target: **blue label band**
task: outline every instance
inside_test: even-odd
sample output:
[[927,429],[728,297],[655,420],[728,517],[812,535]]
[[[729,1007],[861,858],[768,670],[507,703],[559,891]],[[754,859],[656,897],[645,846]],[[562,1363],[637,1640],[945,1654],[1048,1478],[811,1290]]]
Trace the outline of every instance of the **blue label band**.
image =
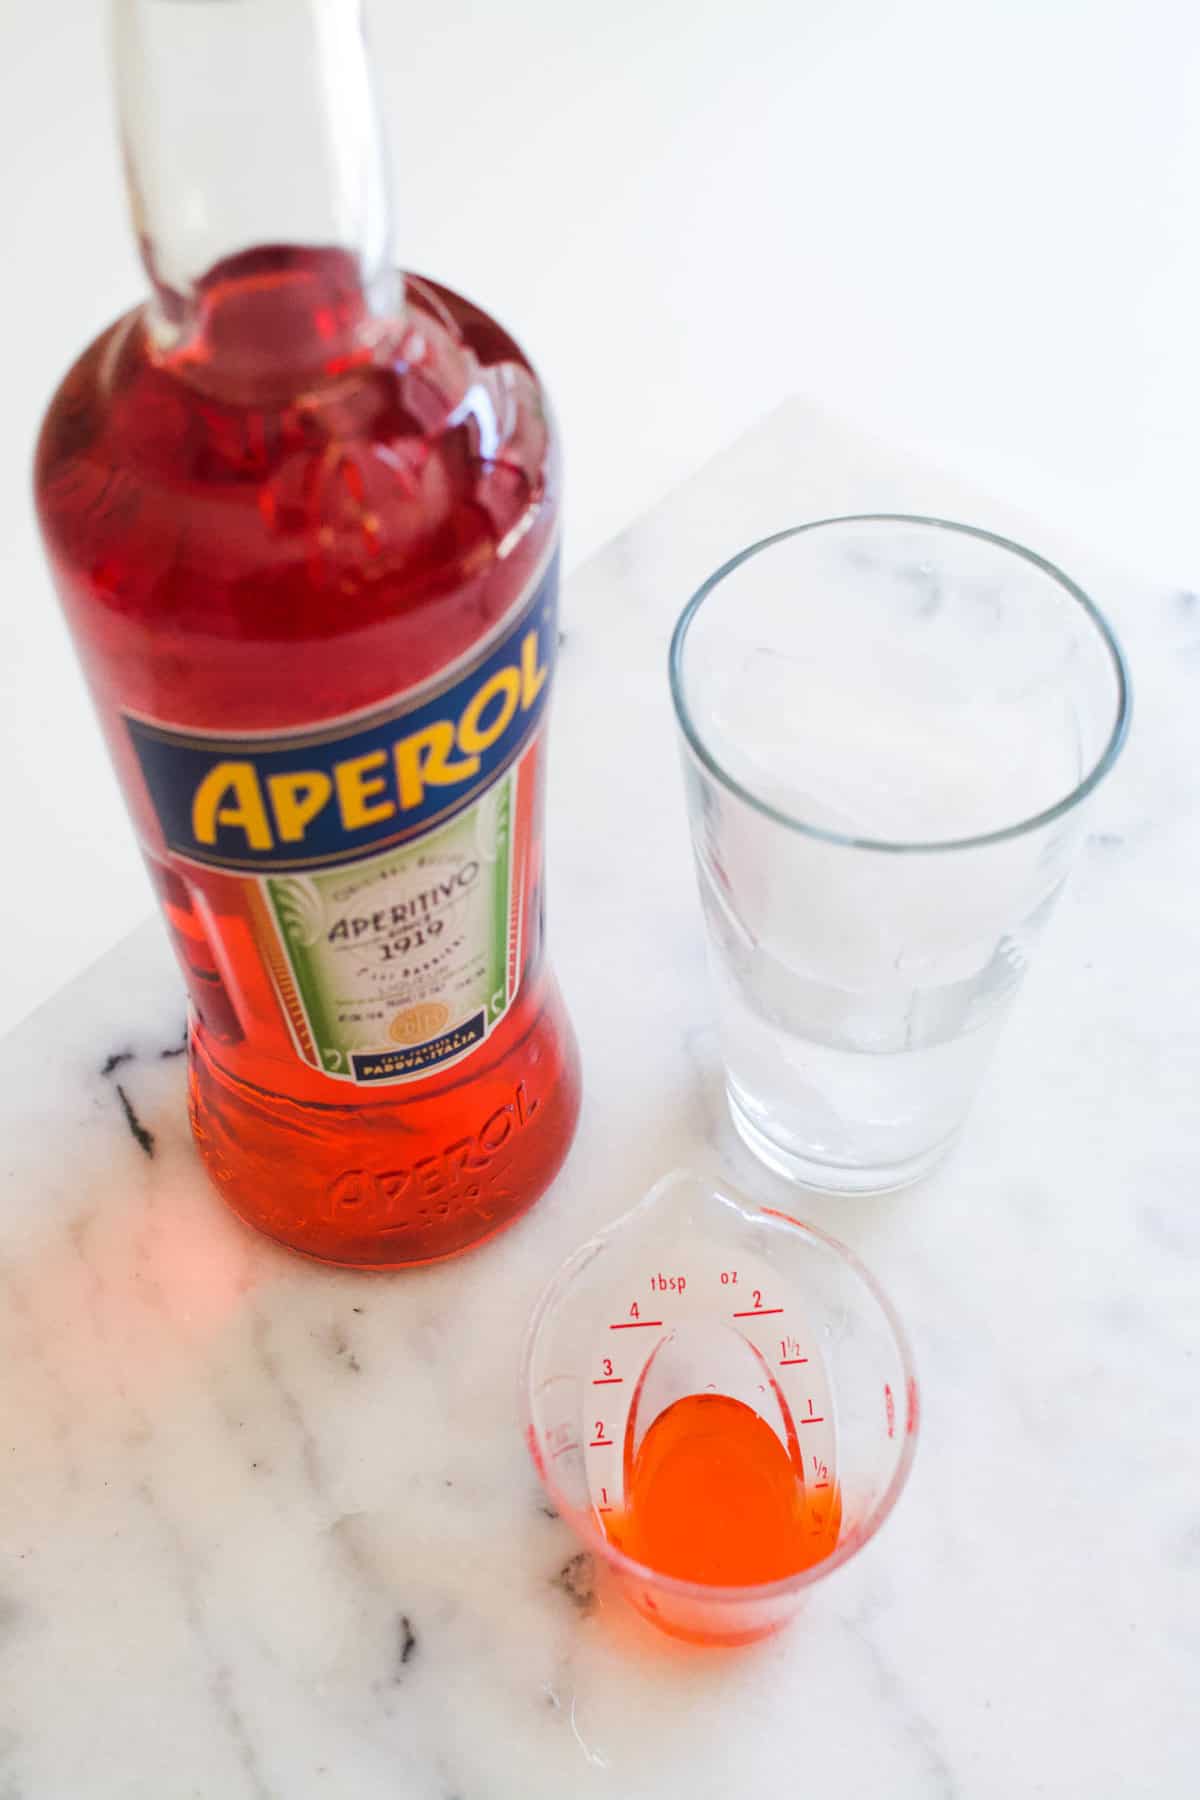
[[125,722],[169,850],[196,863],[243,872],[318,869],[354,860],[397,845],[456,815],[493,783],[523,750],[545,711],[557,647],[557,553],[517,622],[483,658],[435,695],[405,708],[403,701],[363,722],[256,740],[199,737],[127,716]]

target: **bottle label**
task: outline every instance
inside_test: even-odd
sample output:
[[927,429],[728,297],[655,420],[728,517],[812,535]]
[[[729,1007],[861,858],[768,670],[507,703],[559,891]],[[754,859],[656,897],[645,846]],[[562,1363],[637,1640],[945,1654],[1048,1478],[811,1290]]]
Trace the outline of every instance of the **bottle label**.
[[177,857],[246,877],[250,913],[299,1055],[331,1077],[360,1085],[416,1081],[470,1055],[505,1016],[518,991],[538,734],[548,697],[557,644],[557,561],[554,556],[510,625],[478,655],[384,709],[297,732],[239,737],[182,731],[127,714],[125,722],[168,847]]

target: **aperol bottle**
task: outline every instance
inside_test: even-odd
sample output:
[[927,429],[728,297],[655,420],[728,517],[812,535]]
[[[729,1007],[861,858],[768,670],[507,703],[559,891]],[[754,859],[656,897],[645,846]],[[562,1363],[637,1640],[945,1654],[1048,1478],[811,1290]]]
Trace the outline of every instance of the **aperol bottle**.
[[543,951],[543,837],[546,713],[555,659],[559,472],[553,426],[537,376],[513,340],[480,309],[432,281],[394,273],[381,148],[356,0],[114,0],[116,63],[130,196],[152,298],[104,332],[71,369],[49,409],[36,456],[36,499],[54,577],[189,987],[191,1123],[211,1177],[234,1210],[264,1231],[320,1260],[386,1268],[450,1256],[506,1225],[542,1193],[566,1156],[579,1109],[576,1043]]

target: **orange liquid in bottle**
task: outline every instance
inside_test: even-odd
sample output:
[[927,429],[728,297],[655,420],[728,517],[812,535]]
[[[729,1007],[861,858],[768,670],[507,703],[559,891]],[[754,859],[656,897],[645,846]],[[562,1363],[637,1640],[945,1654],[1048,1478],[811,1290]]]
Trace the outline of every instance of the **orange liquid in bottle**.
[[704,1584],[738,1586],[770,1582],[802,1571],[828,1556],[836,1547],[842,1519],[837,1487],[806,1488],[784,1442],[750,1406],[729,1396],[710,1393],[685,1396],[666,1408],[650,1426],[627,1472],[625,1508],[603,1520],[610,1540],[627,1555],[659,1573]]

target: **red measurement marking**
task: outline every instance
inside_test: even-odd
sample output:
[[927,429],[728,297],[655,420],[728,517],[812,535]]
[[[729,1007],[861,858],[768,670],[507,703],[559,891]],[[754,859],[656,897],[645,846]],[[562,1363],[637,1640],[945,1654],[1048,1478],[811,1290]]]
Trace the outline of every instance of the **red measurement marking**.
[[810,1360],[806,1357],[794,1357],[790,1358],[781,1358],[779,1366],[793,1366],[806,1363]]
[[619,1384],[623,1382],[623,1378],[612,1376],[614,1377],[593,1378],[593,1385],[604,1385]]
[[744,1311],[735,1312],[732,1316],[736,1318],[762,1317],[782,1314],[784,1310],[781,1306],[774,1308],[757,1308]]
[[818,1415],[802,1418],[799,1422],[801,1426],[813,1423],[820,1423],[825,1422],[824,1416]]
[[572,1442],[556,1450],[552,1453],[555,1460],[562,1455],[579,1447],[577,1442]]
[[825,1481],[821,1481],[814,1484],[814,1489],[826,1489],[830,1487],[830,1482],[826,1480]]
[[589,1441],[589,1447],[611,1447],[614,1440],[601,1437]]
[[614,1509],[610,1506],[601,1506],[596,1510],[601,1514],[611,1513]]
[[636,1320],[609,1324],[611,1329],[635,1329],[653,1327],[660,1327],[664,1324],[662,1320]]

